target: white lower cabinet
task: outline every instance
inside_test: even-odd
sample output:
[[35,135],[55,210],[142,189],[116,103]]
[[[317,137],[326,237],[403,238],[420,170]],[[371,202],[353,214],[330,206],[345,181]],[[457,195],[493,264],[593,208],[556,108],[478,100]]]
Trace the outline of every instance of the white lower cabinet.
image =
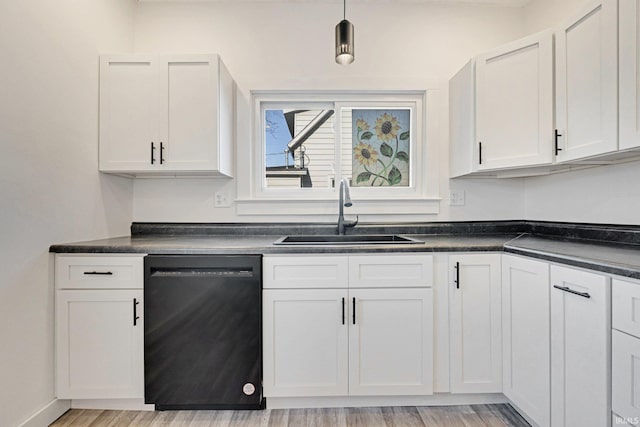
[[348,333],[346,305],[347,295],[346,291],[341,289],[265,289],[263,293],[263,301],[264,377],[263,384],[265,396],[274,397],[299,396],[331,396],[348,394]]
[[[373,283],[371,288],[349,288],[342,275],[327,274],[336,278],[334,284],[330,280],[316,281],[318,288],[312,289],[301,283],[301,289],[282,289],[288,279],[266,280],[263,295],[263,322],[264,396],[269,397],[288,397],[428,395],[433,393],[433,292],[431,286],[432,256],[425,255],[419,260],[416,256],[406,257],[406,265],[424,266],[425,275],[421,272],[423,267],[416,267],[417,275],[409,281],[389,282],[388,287],[382,289],[379,282]],[[278,271],[295,271],[294,264],[325,266],[334,265],[335,257],[309,257],[299,256],[277,257],[264,257],[265,277],[283,277]],[[392,262],[397,266],[403,266],[403,256],[347,256],[352,271],[360,270],[356,266],[378,260],[380,264]],[[358,275],[353,286],[363,286],[367,281]],[[404,283],[415,287],[401,287]]]
[[264,340],[266,344],[264,356],[264,392],[267,397],[372,395],[419,395],[432,393],[432,319],[431,315],[432,293],[431,289],[362,289],[355,291],[326,289],[304,290],[277,290],[264,290]]
[[[131,257],[121,256],[74,256],[56,255],[55,329],[56,381],[56,397],[62,399],[120,399],[144,397],[143,318],[143,295],[142,256]],[[126,287],[136,287],[136,289],[122,289]]]
[[551,394],[552,398],[551,413],[551,424],[555,427],[567,426],[596,427],[610,426],[611,421],[610,388],[610,339],[611,335],[610,310],[610,278],[601,275],[580,270],[551,265]]
[[640,339],[616,330],[612,330],[612,409],[615,414],[626,420],[640,420]]
[[414,289],[367,289],[349,290],[351,313],[349,325],[349,395],[427,395],[433,393],[433,381],[432,370],[433,362],[432,337],[433,321],[432,309],[433,294],[431,289],[418,288]]
[[612,287],[612,412],[630,425],[640,425],[640,282],[614,279]]
[[57,398],[93,398],[97,399],[116,398],[132,398],[143,397],[143,329],[140,317],[134,323],[133,306],[137,304],[137,318],[142,316],[143,290],[62,290],[57,292],[56,330],[57,350]]
[[449,256],[450,370],[450,387],[452,393],[496,393],[502,391],[502,347],[501,314],[501,254],[462,254]]
[[526,414],[529,419],[541,427],[550,425],[550,304],[549,281],[549,263],[510,255],[502,255],[502,326],[503,348],[503,392],[507,398]]

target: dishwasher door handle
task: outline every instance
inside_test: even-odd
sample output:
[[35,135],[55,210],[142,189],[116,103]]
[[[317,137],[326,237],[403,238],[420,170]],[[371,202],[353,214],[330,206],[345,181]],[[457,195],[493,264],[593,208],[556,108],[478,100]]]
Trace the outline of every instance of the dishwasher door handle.
[[254,273],[253,269],[244,267],[232,268],[234,267],[200,267],[178,268],[165,268],[160,267],[151,269],[150,273],[150,277],[157,277],[178,278],[183,277],[209,279],[223,279],[252,278],[254,277]]

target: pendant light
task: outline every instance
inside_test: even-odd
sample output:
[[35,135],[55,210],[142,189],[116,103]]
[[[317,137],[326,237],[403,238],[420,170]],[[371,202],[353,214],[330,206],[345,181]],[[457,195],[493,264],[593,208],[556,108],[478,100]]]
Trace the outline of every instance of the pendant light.
[[336,55],[335,59],[338,64],[346,65],[352,63],[354,60],[354,25],[346,19],[346,0],[343,0],[343,20],[336,25],[335,32],[335,37]]

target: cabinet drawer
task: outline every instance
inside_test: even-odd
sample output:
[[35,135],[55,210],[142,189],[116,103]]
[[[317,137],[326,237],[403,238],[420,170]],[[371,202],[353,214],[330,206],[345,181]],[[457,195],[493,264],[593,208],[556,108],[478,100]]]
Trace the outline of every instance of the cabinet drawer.
[[348,256],[319,256],[305,256],[263,257],[263,288],[336,288],[348,286]]
[[57,289],[143,289],[143,256],[75,256],[57,255],[55,263],[55,285]]
[[640,338],[640,283],[635,283],[614,279],[612,283],[612,327],[619,330]]
[[384,255],[349,256],[349,288],[372,287],[431,287],[433,280],[433,255],[426,255],[388,254]]

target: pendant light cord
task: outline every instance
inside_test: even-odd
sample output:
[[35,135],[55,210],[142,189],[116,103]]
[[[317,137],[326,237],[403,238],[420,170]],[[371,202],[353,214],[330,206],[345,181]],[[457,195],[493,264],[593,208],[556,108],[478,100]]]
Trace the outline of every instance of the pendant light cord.
[[343,19],[346,20],[346,0],[343,0]]

